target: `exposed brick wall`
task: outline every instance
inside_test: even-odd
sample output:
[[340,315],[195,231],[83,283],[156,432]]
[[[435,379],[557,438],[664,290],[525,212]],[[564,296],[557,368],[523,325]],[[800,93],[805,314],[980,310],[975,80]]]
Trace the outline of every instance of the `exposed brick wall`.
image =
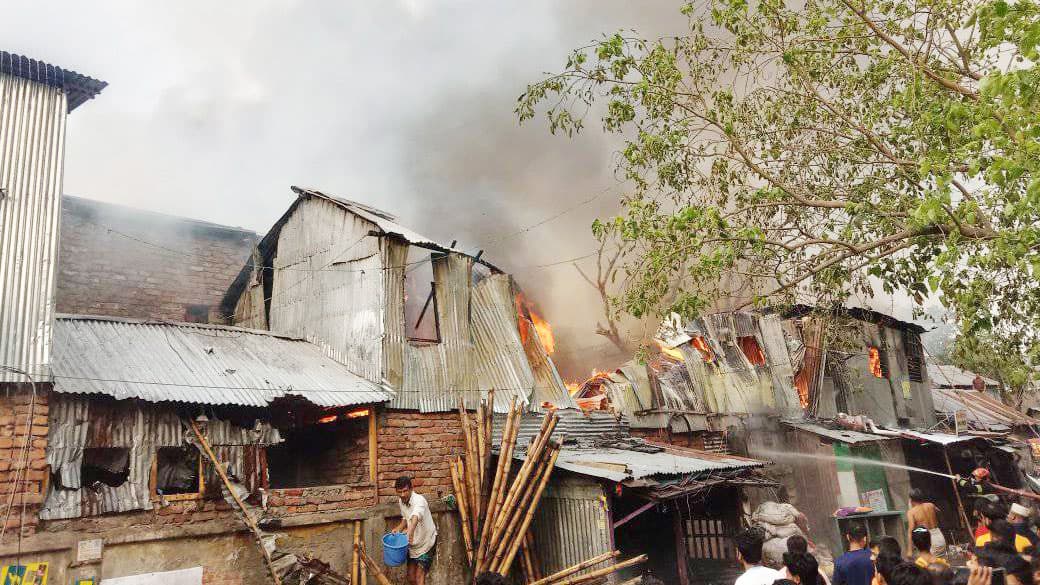
[[437,499],[452,491],[449,461],[464,450],[460,419],[457,412],[439,413],[424,413],[400,411],[388,411],[380,414],[378,434],[378,483],[380,499],[387,502],[395,501],[394,480],[401,475],[413,476],[415,489],[430,500]]
[[65,196],[62,201],[60,247],[56,294],[57,311],[69,313],[184,321],[189,305],[206,305],[216,310],[224,293],[247,260],[257,237],[254,232],[183,218],[168,216],[89,200]]
[[[32,394],[28,387],[21,385],[0,385],[0,524],[7,515],[7,506],[14,489],[13,508],[6,525],[7,532],[17,531],[21,526],[22,534],[29,535],[34,533],[38,524],[38,510],[43,501],[46,476],[46,462],[48,399],[47,390],[37,385],[38,393],[32,409],[33,417],[30,425],[28,419]],[[21,462],[22,451],[31,434],[27,463]],[[21,519],[23,503],[25,507],[24,526]]]
[[722,454],[729,454],[728,443],[724,432],[718,431],[704,431],[692,433],[673,433],[666,429],[631,429],[631,435],[650,440],[688,448]]

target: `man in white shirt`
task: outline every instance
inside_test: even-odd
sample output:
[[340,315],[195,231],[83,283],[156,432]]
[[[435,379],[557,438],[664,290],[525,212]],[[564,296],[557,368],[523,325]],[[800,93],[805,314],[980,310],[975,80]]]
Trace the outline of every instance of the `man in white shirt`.
[[772,585],[775,580],[786,578],[785,573],[761,565],[763,545],[765,541],[765,533],[760,527],[750,527],[735,535],[734,540],[738,555],[738,560],[744,570],[743,574],[735,580],[735,585]]
[[399,497],[399,506],[402,519],[393,532],[406,532],[410,549],[407,570],[408,581],[413,585],[425,585],[425,578],[434,560],[436,541],[438,533],[426,498],[412,490],[412,478],[403,475],[395,480],[395,488]]

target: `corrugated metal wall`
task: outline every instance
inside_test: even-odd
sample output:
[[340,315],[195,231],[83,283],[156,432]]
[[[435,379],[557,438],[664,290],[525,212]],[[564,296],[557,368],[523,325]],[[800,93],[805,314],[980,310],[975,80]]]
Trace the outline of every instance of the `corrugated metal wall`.
[[[302,202],[283,227],[273,263],[274,275],[263,275],[273,278],[270,306],[270,330],[304,338],[320,346],[326,354],[346,366],[354,373],[376,383],[382,382],[383,288],[383,272],[378,239],[367,236],[375,225],[343,210],[328,200],[313,198]],[[262,315],[257,296],[252,292],[239,300],[249,299],[252,315]]]
[[612,530],[603,492],[598,482],[584,478],[562,477],[555,473],[541,501],[532,526],[536,548],[541,564],[542,574],[550,574],[610,551]]
[[[53,289],[55,280],[63,170],[64,142],[67,105],[65,95],[60,89],[0,73],[0,186],[6,193],[0,200],[0,364],[29,371],[38,379],[49,376],[50,345],[54,311]],[[0,371],[0,381],[25,381],[24,377]]]

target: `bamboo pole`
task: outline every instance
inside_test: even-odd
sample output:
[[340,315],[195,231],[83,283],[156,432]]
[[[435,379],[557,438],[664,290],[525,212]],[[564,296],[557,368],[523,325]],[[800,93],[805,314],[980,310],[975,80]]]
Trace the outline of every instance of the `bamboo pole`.
[[202,434],[194,420],[190,420],[191,427],[205,454],[214,467],[229,493],[238,507],[246,524],[252,531],[262,552],[265,562],[273,580],[276,585],[281,585],[281,580],[274,566],[270,553],[263,542],[263,534],[250,514],[247,508],[234,489],[221,464],[217,459],[208,442]]
[[351,564],[351,583],[356,584],[360,582],[360,557],[358,553],[360,542],[360,521],[355,520],[354,523],[353,548]]
[[521,567],[524,575],[525,583],[530,583],[535,581],[534,561],[525,534],[525,537],[521,544]]
[[492,538],[488,546],[489,550],[496,549],[505,535],[503,533],[512,515],[515,511],[516,503],[524,491],[534,466],[539,462],[541,454],[558,421],[554,413],[548,413],[543,421],[542,432],[533,440],[523,463],[495,520],[495,524],[492,528]]
[[605,562],[620,555],[620,551],[615,550],[586,560],[582,562],[554,573],[529,585],[547,585],[581,571],[592,566]]
[[464,417],[463,431],[466,437],[465,445],[466,449],[465,458],[465,478],[469,491],[469,498],[468,502],[471,514],[472,530],[471,534],[478,534],[479,520],[481,515],[479,491],[479,472],[477,468],[477,459],[478,447],[476,443],[475,421],[470,418],[464,406],[460,404]]
[[551,448],[551,452],[540,481],[532,498],[525,517],[519,529],[519,537],[515,539],[503,562],[499,564],[499,574],[506,575],[509,571],[523,537],[528,530],[533,519],[542,495],[552,473],[556,461],[560,453],[560,448],[555,446]]
[[473,541],[469,523],[468,506],[466,499],[466,494],[462,488],[459,467],[458,459],[450,463],[450,470],[453,487],[455,491],[460,515],[460,522],[468,560],[471,565],[474,559]]
[[509,465],[506,463],[512,459],[512,446],[515,442],[516,435],[514,431],[516,412],[516,398],[514,397],[511,402],[509,411],[504,425],[499,457],[488,499],[488,504],[482,529],[477,542],[476,561],[476,566],[480,567],[483,563],[490,532],[497,510],[499,494],[503,487],[508,474]]
[[486,427],[487,423],[486,410],[483,402],[478,406],[477,415],[477,423],[476,427],[478,460],[472,463],[477,466],[479,485],[482,489],[485,482],[486,470],[484,465],[487,446],[485,442],[486,436]]
[[[951,477],[950,479],[956,499],[961,518],[964,523],[966,530],[968,534],[969,542],[971,542],[972,529],[967,517],[964,506],[961,499],[959,488],[953,477],[954,476],[947,449],[945,445],[941,447],[948,472]],[[907,543],[911,545],[912,547],[912,543]]]
[[632,558],[617,564],[582,575],[572,577],[562,581],[554,581],[551,585],[575,585],[596,580],[624,568],[645,562],[648,558],[646,554]]
[[533,532],[530,529],[525,536],[525,551],[530,555],[533,580],[538,580],[542,578],[541,568],[538,562],[538,558],[534,542]]
[[386,576],[379,567],[367,554],[363,543],[358,546],[358,553],[360,556],[362,561],[375,578],[379,585],[394,585]]
[[497,555],[509,550],[514,542],[518,537],[522,538],[523,534],[516,532],[532,503],[535,493],[532,487],[538,484],[552,456],[553,449],[551,448],[545,451],[532,472],[530,481],[523,491],[522,497],[511,510],[509,519],[505,526],[502,539],[496,550],[496,563],[498,559]]

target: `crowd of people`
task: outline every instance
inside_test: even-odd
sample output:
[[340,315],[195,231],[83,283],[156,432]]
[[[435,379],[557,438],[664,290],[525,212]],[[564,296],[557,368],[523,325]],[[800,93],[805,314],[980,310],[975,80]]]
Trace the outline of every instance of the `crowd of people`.
[[1007,506],[998,499],[980,499],[974,510],[978,525],[973,543],[958,560],[964,566],[954,567],[948,559],[946,541],[938,527],[936,508],[917,492],[911,494],[912,507],[908,516],[910,549],[905,555],[899,543],[892,535],[869,541],[866,527],[862,523],[850,522],[845,537],[848,550],[835,560],[832,580],[820,570],[818,561],[810,552],[806,539],[800,536],[789,537],[782,568],[776,569],[762,565],[762,548],[767,536],[760,528],[750,527],[735,537],[738,558],[744,571],[734,585],[1035,585],[1040,585],[1040,540],[1030,524],[1032,509],[1017,503]]

